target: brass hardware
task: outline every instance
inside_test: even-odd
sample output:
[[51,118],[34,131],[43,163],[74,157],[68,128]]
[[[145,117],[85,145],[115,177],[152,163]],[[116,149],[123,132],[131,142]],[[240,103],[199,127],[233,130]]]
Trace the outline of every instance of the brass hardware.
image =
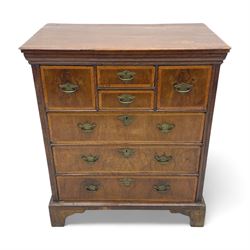
[[83,132],[88,133],[92,132],[96,126],[96,124],[92,122],[88,122],[88,121],[84,123],[78,123],[78,125],[77,125]]
[[120,149],[117,151],[123,155],[123,157],[128,158],[132,156],[134,153],[136,151],[130,148],[124,148]]
[[129,125],[133,122],[134,118],[132,116],[124,115],[120,115],[122,116],[118,116],[118,119],[123,122],[124,126],[128,126]]
[[170,184],[158,184],[160,185],[155,185],[152,187],[156,190],[154,191],[161,192],[165,192],[171,189],[169,188],[171,187]]
[[90,185],[86,185],[85,187],[87,191],[93,192],[98,191],[98,185],[92,184],[88,184]]
[[118,99],[121,104],[129,104],[133,103],[133,102],[135,98],[135,96],[128,94],[123,94],[119,96],[118,95]]
[[81,158],[82,159],[86,162],[90,164],[92,164],[96,162],[99,158],[99,156],[94,155],[90,154],[88,155],[82,155]]
[[121,184],[122,184],[127,187],[131,186],[132,183],[134,183],[134,179],[128,178],[123,178],[119,180]]
[[192,85],[188,83],[182,82],[180,83],[176,83],[173,85],[176,92],[177,91],[178,93],[185,94],[191,91],[193,86],[194,85]]
[[169,123],[165,122],[167,123],[157,124],[157,127],[160,131],[164,133],[169,133],[174,127],[175,129],[175,124]]
[[120,80],[124,81],[126,83],[133,80],[135,75],[136,75],[136,73],[131,71],[125,70],[123,71],[117,73],[117,74]]
[[154,159],[158,162],[162,164],[165,164],[172,160],[173,157],[170,155],[166,155],[165,153],[161,155],[155,154]]
[[59,86],[62,92],[67,93],[65,94],[70,94],[75,92],[79,89],[79,85],[70,83],[71,82],[68,82],[64,84],[60,84]]

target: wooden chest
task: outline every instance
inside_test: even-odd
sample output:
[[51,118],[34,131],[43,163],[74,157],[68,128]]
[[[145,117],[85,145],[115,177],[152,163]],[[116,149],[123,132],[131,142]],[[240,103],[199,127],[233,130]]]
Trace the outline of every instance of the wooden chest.
[[90,209],[164,209],[184,214],[190,217],[190,225],[195,226],[204,226],[205,206],[202,194],[211,125],[213,113],[219,69],[230,48],[203,24],[141,25],[91,25],[49,24],[45,26],[21,47],[21,51],[32,66],[48,163],[52,192],[52,197],[49,207],[52,226],[63,226],[68,215]]

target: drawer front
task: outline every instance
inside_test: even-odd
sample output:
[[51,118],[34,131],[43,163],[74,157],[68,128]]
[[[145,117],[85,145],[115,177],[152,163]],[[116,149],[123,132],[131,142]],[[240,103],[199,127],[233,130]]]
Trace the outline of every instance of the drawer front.
[[102,110],[123,110],[121,109],[127,110],[131,109],[136,110],[136,109],[145,110],[152,110],[154,106],[154,92],[152,91],[128,91],[112,90],[108,90],[106,91],[99,91],[99,108]]
[[93,78],[93,67],[77,66],[41,66],[41,70],[43,86],[46,106],[49,109],[77,109],[81,110],[88,109],[95,109],[95,94]]
[[118,173],[127,172],[141,172],[145,173],[148,172],[152,173],[152,172],[164,174],[175,173],[188,173],[190,174],[198,172],[198,168],[200,151],[200,147],[170,146],[162,146],[128,145],[122,146],[124,145],[113,146],[107,145],[105,146],[57,146],[53,147],[54,162],[55,164],[56,172],[61,174],[68,173],[70,174],[75,173],[107,173],[114,172]]
[[153,66],[98,66],[97,69],[98,86],[103,87],[118,87],[122,88],[133,87],[140,87],[145,88],[154,86],[154,80],[155,70]]
[[136,201],[156,201],[179,202],[193,202],[195,198],[197,179],[196,177],[147,177],[143,176],[137,177],[118,176],[96,177],[66,176],[58,176],[57,180],[59,195],[59,199],[65,201],[103,201],[107,200]]
[[78,114],[72,113],[54,113],[52,112],[48,114],[48,118],[50,130],[50,137],[53,143],[81,143],[94,144],[101,142],[106,144],[112,142],[149,142],[200,142],[202,139],[204,120],[204,113],[174,113],[168,114],[159,112],[155,113],[135,112],[127,113],[109,112],[90,112]]
[[158,109],[167,110],[167,109],[176,110],[206,110],[207,106],[208,95],[209,87],[211,79],[211,66],[163,66],[159,68],[159,73],[158,96]]

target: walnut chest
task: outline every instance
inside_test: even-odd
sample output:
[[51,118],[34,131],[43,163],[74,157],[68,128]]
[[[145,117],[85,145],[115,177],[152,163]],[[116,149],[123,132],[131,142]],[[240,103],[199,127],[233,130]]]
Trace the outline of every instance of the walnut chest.
[[139,25],[113,25],[47,24],[20,48],[32,67],[45,145],[52,191],[52,196],[49,207],[52,226],[63,226],[68,215],[91,209],[164,209],[189,216],[191,226],[204,226],[205,206],[202,194],[211,125],[213,113],[219,69],[230,48],[203,24]]

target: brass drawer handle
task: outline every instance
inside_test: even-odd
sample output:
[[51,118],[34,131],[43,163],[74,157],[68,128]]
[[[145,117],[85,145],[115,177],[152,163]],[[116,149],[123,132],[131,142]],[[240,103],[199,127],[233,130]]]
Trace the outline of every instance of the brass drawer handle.
[[122,104],[130,104],[134,102],[135,98],[135,96],[128,94],[123,94],[119,96],[118,97],[118,101]]
[[122,123],[123,121],[124,126],[128,126],[129,125],[133,122],[134,118],[132,116],[124,115],[120,115],[122,116],[118,116],[118,118]]
[[118,151],[124,158],[128,158],[132,156],[134,153],[136,151],[130,148],[121,148],[123,149],[119,149]]
[[161,155],[155,154],[154,159],[161,164],[165,164],[171,161],[173,158],[171,155],[166,155],[165,153]]
[[98,162],[99,156],[90,154],[88,155],[83,155],[82,154],[81,159],[90,164],[92,164],[96,162],[97,160]]
[[136,73],[131,71],[125,70],[123,71],[117,73],[117,74],[120,80],[124,81],[126,83],[133,80],[136,74]]
[[127,187],[132,186],[130,185],[134,183],[134,179],[130,178],[123,178],[119,180],[121,184]]
[[67,94],[70,94],[75,92],[79,89],[79,85],[77,84],[75,84],[68,82],[64,84],[60,84],[59,87],[61,91]]
[[176,92],[183,94],[189,93],[192,89],[193,85],[189,84],[189,83],[182,82],[180,83],[176,83],[173,85]]
[[77,125],[83,132],[88,133],[92,132],[96,126],[97,125],[93,122],[88,122],[88,121],[84,123],[78,123],[78,125]]
[[175,128],[175,124],[164,122],[166,123],[158,124],[157,123],[157,127],[161,132],[165,133],[168,133]]
[[87,191],[94,192],[98,191],[98,185],[92,184],[88,184],[90,185],[86,185],[85,188]]
[[163,184],[155,185],[153,186],[154,190],[158,192],[165,192],[171,189],[169,188],[171,187],[170,184],[165,183],[167,184]]

